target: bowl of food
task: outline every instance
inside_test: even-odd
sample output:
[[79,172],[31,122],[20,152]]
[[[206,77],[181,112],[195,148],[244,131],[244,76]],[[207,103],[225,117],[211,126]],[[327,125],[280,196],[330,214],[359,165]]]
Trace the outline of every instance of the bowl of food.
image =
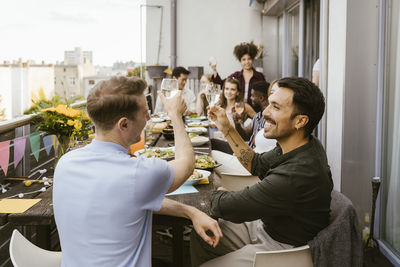
[[166,140],[174,140],[174,133],[173,128],[166,128],[162,130],[162,134]]
[[195,146],[200,146],[206,144],[209,140],[209,138],[208,137],[200,136],[196,134],[192,133],[189,134],[193,134],[197,136],[190,137],[189,135],[192,145]]
[[202,180],[209,177],[211,173],[212,172],[204,170],[196,169],[195,169],[192,175],[186,180],[184,184],[191,185],[195,185],[199,183]]
[[210,156],[206,155],[196,155],[195,162],[195,168],[198,169],[206,170],[211,171],[215,168],[219,166]]

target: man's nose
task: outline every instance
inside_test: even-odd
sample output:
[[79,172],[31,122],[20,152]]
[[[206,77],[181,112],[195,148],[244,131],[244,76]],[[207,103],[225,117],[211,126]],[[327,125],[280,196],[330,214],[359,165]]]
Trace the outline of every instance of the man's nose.
[[264,118],[266,117],[270,114],[269,109],[270,105],[269,105],[263,110],[262,114]]

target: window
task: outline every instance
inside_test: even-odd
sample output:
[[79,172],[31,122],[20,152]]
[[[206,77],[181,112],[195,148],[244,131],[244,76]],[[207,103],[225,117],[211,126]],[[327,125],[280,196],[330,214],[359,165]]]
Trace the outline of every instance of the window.
[[95,83],[95,81],[93,80],[89,80],[89,82],[87,82],[91,85],[94,85]]
[[69,83],[71,86],[75,86],[75,77],[69,77]]
[[384,89],[385,93],[384,116],[384,121],[385,125],[383,135],[384,142],[383,149],[381,200],[380,225],[380,238],[389,249],[400,258],[400,195],[399,195],[400,181],[400,87],[400,2],[396,0],[387,1],[386,28],[386,41],[385,74]]

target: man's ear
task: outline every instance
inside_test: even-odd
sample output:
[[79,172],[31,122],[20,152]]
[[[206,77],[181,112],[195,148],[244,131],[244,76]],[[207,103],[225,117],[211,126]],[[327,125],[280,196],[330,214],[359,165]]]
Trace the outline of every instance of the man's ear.
[[295,119],[295,127],[297,130],[305,127],[306,125],[309,121],[309,117],[306,115],[297,115]]
[[120,131],[124,131],[127,130],[128,126],[128,119],[125,117],[123,117],[119,119],[117,123],[118,127],[118,128]]

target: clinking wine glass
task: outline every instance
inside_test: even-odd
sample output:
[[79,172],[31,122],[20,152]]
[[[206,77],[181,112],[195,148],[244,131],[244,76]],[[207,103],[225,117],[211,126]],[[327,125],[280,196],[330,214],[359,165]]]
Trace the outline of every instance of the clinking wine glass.
[[167,98],[172,98],[178,91],[178,80],[174,79],[168,79],[166,78],[162,80],[160,88],[162,92],[165,96]]
[[239,115],[243,115],[242,114],[244,111],[244,102],[242,101],[238,102],[236,102],[235,105],[235,113],[236,111]]
[[219,84],[208,84],[206,88],[206,97],[209,104],[209,106],[211,106],[216,105],[219,100],[220,95],[221,91],[220,86]]

